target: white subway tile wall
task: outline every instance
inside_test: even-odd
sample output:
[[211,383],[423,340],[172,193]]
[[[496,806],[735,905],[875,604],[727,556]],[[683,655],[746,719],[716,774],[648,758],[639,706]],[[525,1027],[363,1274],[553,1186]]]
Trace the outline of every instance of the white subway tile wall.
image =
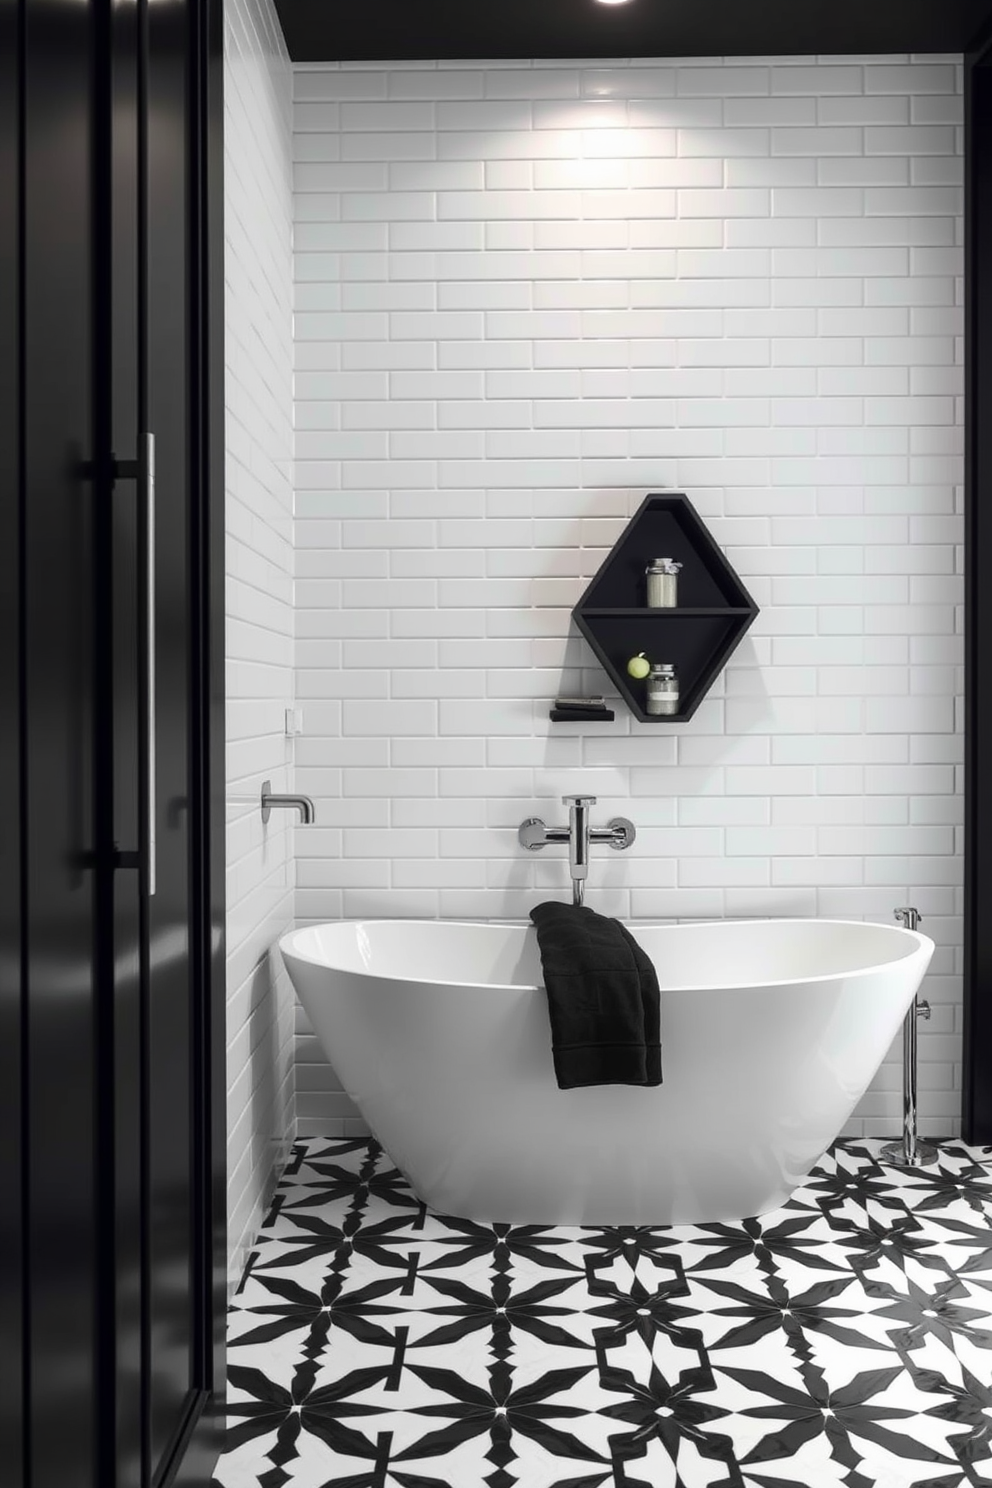
[[[316,798],[320,828],[297,834],[300,922],[368,915],[522,919],[537,899],[568,892],[563,853],[523,854],[515,828],[529,814],[559,819],[563,792],[597,794],[597,817],[630,814],[640,834],[629,855],[597,854],[588,886],[591,905],[636,921],[790,914],[889,920],[896,905],[916,904],[938,946],[926,989],[934,1014],[921,1035],[921,1112],[927,1129],[956,1133],[960,1099],[961,845],[961,82],[958,58],[892,57],[847,60],[355,65],[295,67],[295,360],[298,696],[306,711],[296,782]],[[610,726],[551,725],[547,705],[556,694],[609,690],[569,612],[646,492],[687,491],[763,611],[695,719],[683,726],[640,726],[621,708]],[[356,1132],[355,1114],[300,1018],[299,1119],[302,1132]],[[898,1131],[900,1071],[896,1046],[848,1130],[869,1136]]]
[[292,424],[292,289],[291,68],[271,0],[225,0],[225,154],[227,486],[226,514],[227,724],[229,1271],[237,1279],[258,1223],[264,1215],[282,1153],[295,1134],[292,990],[273,946],[294,921],[293,830],[282,812],[263,829],[258,804],[262,779],[271,776],[275,790],[287,789],[291,756],[283,716],[294,695]]

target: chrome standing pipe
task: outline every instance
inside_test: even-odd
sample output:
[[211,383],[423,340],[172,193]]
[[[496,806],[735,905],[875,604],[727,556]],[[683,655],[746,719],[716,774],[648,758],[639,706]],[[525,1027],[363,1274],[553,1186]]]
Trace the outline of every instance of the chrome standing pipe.
[[[903,1026],[903,1127],[902,1140],[888,1144],[881,1149],[880,1158],[884,1163],[902,1167],[917,1167],[936,1161],[937,1151],[935,1145],[920,1140],[918,1134],[918,1018],[930,1019],[931,1011],[929,1003],[917,996],[906,1015]],[[922,920],[917,908],[898,908],[894,913],[895,920],[905,928],[915,932]]]

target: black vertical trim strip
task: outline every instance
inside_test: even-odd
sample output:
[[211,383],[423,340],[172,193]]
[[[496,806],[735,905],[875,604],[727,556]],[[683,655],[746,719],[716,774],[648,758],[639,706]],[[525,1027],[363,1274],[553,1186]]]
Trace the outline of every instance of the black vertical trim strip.
[[94,622],[94,862],[95,974],[94,978],[95,1130],[96,1154],[94,1164],[98,1226],[94,1293],[98,1420],[96,1438],[96,1472],[98,1484],[117,1488],[117,1467],[115,1141],[115,1073],[113,859],[114,791],[112,549],[113,468],[112,463],[112,260],[112,57],[110,0],[97,0],[94,5],[93,168],[93,250],[91,266],[94,329],[92,483],[94,543],[91,588]]
[[202,9],[192,7],[189,28],[189,95],[190,101],[188,178],[190,187],[188,260],[189,264],[190,354],[189,408],[191,517],[190,588],[192,612],[190,618],[191,745],[190,786],[193,803],[189,841],[192,918],[190,946],[193,1005],[191,1103],[192,1173],[193,1344],[192,1383],[203,1391],[211,1388],[212,1363],[208,1346],[210,1331],[210,1198],[207,1136],[210,1110],[209,937],[205,851],[208,840],[209,793],[204,788],[207,719],[204,703],[206,692],[205,664],[209,661],[204,626],[208,597],[206,560],[209,489],[203,444],[209,424],[203,377],[206,333],[204,314],[204,170]]
[[16,716],[13,743],[16,755],[16,835],[15,858],[18,880],[15,889],[16,978],[18,1033],[16,1099],[19,1105],[18,1136],[14,1147],[20,1170],[12,1187],[18,1201],[19,1253],[14,1267],[19,1273],[19,1349],[21,1356],[18,1390],[21,1425],[12,1463],[13,1471],[21,1473],[24,1488],[31,1488],[31,1435],[26,1426],[31,1417],[31,1260],[28,1174],[30,1170],[30,1104],[28,1100],[27,941],[27,813],[25,729],[27,724],[24,641],[25,600],[24,465],[25,456],[24,347],[25,74],[27,70],[27,39],[25,35],[24,0],[16,0],[13,21],[13,116],[15,164],[12,187],[13,209],[13,272],[9,290],[15,298],[15,344],[13,350],[15,465],[15,498],[13,543],[16,555],[15,652]]
[[154,1488],[208,1488],[221,1443],[224,1425],[226,1292],[225,911],[224,634],[223,129],[223,0],[186,0],[189,5],[189,382],[187,401],[190,436],[191,523],[190,584],[190,759],[191,978],[193,986],[193,1146],[194,1181],[193,1252],[196,1303],[193,1386],[189,1413],[171,1459],[161,1466]]
[[[141,1488],[151,1488],[151,1391],[150,1192],[151,1156],[149,1100],[151,1059],[150,1040],[150,921],[146,869],[139,874],[139,1094],[138,1107],[140,1170],[139,1188],[140,1324],[140,1460]],[[149,0],[137,0],[137,351],[137,424],[139,436],[148,431],[148,216]],[[148,741],[145,735],[148,716],[145,693],[149,681],[144,667],[138,664],[137,699],[139,712],[138,743],[139,761],[148,759]],[[139,856],[145,865],[148,861],[144,836],[148,821],[147,802],[148,782],[144,767],[139,764],[138,783]],[[144,512],[139,511],[136,529],[139,549],[148,550]],[[139,579],[138,605],[147,625],[147,601]],[[143,635],[139,635],[139,655],[147,655]]]
[[963,903],[964,931],[962,1069],[962,1133],[966,1141],[970,1139],[972,1086],[970,1055],[972,1042],[971,1009],[974,982],[972,969],[974,924],[973,896],[974,858],[971,781],[975,732],[971,706],[974,698],[974,647],[971,632],[974,609],[972,566],[972,524],[974,471],[972,426],[974,367],[972,324],[974,313],[972,226],[974,208],[975,134],[972,118],[974,97],[973,74],[974,59],[969,57],[964,64],[964,166],[965,384],[965,640],[965,851]]
[[190,34],[190,152],[191,376],[189,413],[193,462],[192,641],[192,735],[195,753],[190,774],[195,798],[192,877],[194,907],[193,972],[195,991],[196,1080],[194,1086],[196,1229],[196,1382],[212,1397],[207,1408],[217,1431],[224,1390],[224,1334],[226,1306],[226,1135],[224,1053],[225,1001],[223,907],[224,806],[223,801],[224,676],[223,625],[224,468],[223,461],[223,352],[222,11],[220,0],[192,0]]
[[987,571],[992,558],[992,295],[989,283],[992,259],[992,51],[987,44],[968,58],[965,69],[966,171],[965,243],[966,467],[966,668],[965,776],[966,780],[964,1045],[963,1052],[963,1133],[966,1140],[978,1144],[992,1143],[992,913],[992,781],[987,768],[992,749],[992,598]]
[[25,632],[26,628],[26,542],[25,519],[26,417],[24,394],[26,334],[26,306],[24,292],[24,265],[26,257],[26,81],[27,77],[26,0],[18,0],[18,168],[17,191],[18,234],[17,252],[18,284],[17,370],[18,382],[18,631],[18,745],[20,772],[19,813],[21,993],[21,1164],[22,1338],[23,1468],[26,1488],[34,1482],[30,1431],[26,1428],[32,1414],[30,1353],[32,1280],[30,1234],[30,1118],[27,963],[29,884],[27,849],[28,839],[27,782],[28,758],[26,745],[27,705]]
[[[121,1488],[139,1488],[141,1428],[140,1112],[140,1059],[139,874],[121,867],[110,884],[113,939],[113,1041],[115,1279],[115,1375],[117,1470]],[[132,461],[138,450],[137,405],[137,5],[110,3],[110,232],[111,448],[118,459]],[[136,625],[138,602],[135,590],[137,498],[135,480],[122,478],[120,470],[109,506],[109,610],[112,624],[106,652],[111,673],[109,726],[113,733],[112,821],[106,825],[114,847],[138,848]]]
[[203,444],[207,495],[206,646],[204,686],[205,818],[207,833],[204,858],[209,988],[211,1109],[205,1139],[209,1144],[209,1178],[211,1198],[212,1377],[213,1407],[216,1420],[213,1441],[219,1449],[224,1435],[226,1402],[227,1229],[226,978],[226,687],[225,545],[226,525],[225,391],[224,92],[224,0],[203,0],[202,158],[203,188],[204,364],[203,405],[209,415]]

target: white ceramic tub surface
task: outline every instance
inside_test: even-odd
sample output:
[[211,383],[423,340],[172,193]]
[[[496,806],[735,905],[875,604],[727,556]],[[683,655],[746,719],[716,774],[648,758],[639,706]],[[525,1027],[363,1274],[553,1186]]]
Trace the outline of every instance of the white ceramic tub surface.
[[477,1220],[559,1224],[657,1224],[727,1220],[761,1213],[782,1203],[842,1128],[878,1068],[923,978],[934,948],[927,937],[895,926],[824,920],[779,920],[630,928],[657,968],[662,991],[663,1086],[654,1089],[614,1086],[561,1091],[553,1078],[548,1014],[535,933],[530,927],[435,921],[336,922],[295,931],[279,942],[297,992],[330,1063],[387,1151],[431,1208]]

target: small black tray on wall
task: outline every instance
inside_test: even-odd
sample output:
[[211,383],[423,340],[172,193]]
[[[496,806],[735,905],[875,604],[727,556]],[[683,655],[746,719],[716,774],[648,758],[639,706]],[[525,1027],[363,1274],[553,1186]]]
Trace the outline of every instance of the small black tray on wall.
[[[643,722],[674,723],[689,720],[760,611],[684,493],[650,494],[643,502],[572,613],[577,625],[633,715]],[[645,684],[628,676],[627,662],[642,651],[652,663],[673,662],[678,671],[681,709],[677,714],[659,718],[645,712]],[[652,558],[666,556],[684,564],[678,579],[678,608],[647,608],[645,570]]]

